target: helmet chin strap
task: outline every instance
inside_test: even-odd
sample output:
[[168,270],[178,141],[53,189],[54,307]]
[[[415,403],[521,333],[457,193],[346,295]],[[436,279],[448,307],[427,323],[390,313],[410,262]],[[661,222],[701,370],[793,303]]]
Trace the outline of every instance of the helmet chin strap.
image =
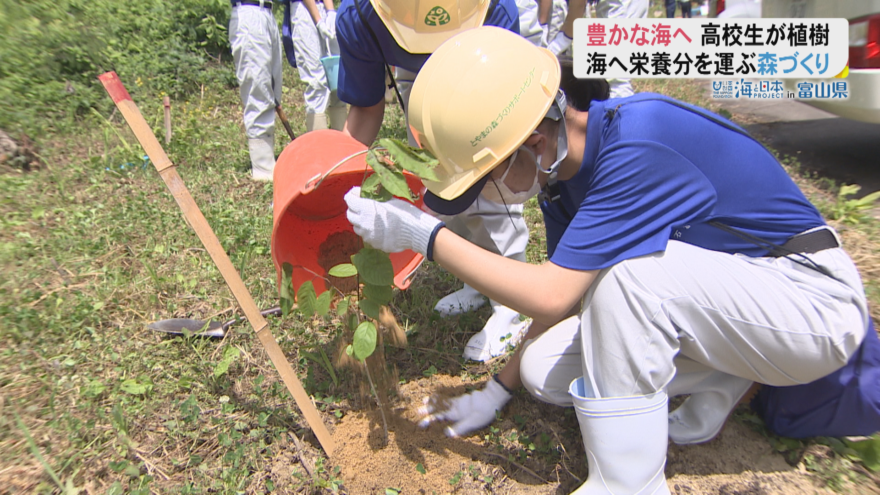
[[549,169],[549,171],[545,171],[548,175],[548,180],[546,184],[539,195],[539,201],[544,202],[553,202],[559,199],[560,195],[559,188],[557,184],[558,169],[562,161],[567,157],[568,149],[567,135],[565,119],[565,113],[567,106],[566,98],[563,92],[559,90],[553,103],[548,111],[546,117],[559,122],[557,141],[556,159]]

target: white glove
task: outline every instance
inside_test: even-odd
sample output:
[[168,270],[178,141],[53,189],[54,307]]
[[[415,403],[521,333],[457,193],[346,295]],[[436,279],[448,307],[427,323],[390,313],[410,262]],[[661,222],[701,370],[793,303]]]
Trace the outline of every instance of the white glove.
[[443,226],[443,222],[422,211],[414,205],[399,199],[382,202],[360,197],[361,187],[353,187],[344,197],[348,206],[347,217],[354,227],[355,233],[362,237],[365,243],[377,249],[390,253],[400,252],[409,249],[427,256],[430,241],[435,230]]
[[567,50],[571,46],[572,42],[572,38],[568,37],[561,29],[552,42],[550,42],[547,48],[555,55],[558,56]]
[[446,435],[450,437],[459,437],[488,425],[496,418],[496,412],[503,408],[512,396],[494,377],[486,385],[482,390],[469,393],[450,400],[444,404],[436,404],[426,397],[425,404],[419,412],[425,416],[418,424],[424,428],[436,421],[453,421],[453,425],[446,428]]
[[325,14],[319,21],[316,26],[320,34],[329,41],[336,39],[336,30],[335,26],[336,20],[336,10],[328,10]]
[[541,45],[543,47],[547,47],[549,42],[548,38],[549,36],[549,24],[541,24],[540,26],[542,30]]

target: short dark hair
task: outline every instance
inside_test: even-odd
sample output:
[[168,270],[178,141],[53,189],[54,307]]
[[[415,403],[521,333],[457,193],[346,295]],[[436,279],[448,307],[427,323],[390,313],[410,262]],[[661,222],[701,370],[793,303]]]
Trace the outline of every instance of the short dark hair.
[[605,79],[579,79],[574,76],[572,62],[561,62],[561,73],[560,88],[566,96],[567,104],[572,107],[580,111],[589,111],[590,102],[608,100],[610,93],[610,87],[608,83]]

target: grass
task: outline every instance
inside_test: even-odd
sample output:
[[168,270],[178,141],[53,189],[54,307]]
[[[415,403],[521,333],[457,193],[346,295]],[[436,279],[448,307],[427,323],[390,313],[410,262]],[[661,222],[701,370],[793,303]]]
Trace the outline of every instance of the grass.
[[[318,491],[338,489],[342,481],[332,465],[320,457],[308,472],[295,462],[288,477],[277,468],[293,435],[309,444],[317,445],[247,323],[239,323],[221,342],[195,338],[164,339],[143,329],[148,322],[174,317],[227,319],[238,310],[220,275],[118,114],[92,114],[54,134],[40,138],[42,164],[31,173],[5,167],[0,174],[0,417],[0,492],[59,493],[219,493]],[[166,150],[260,307],[272,307],[278,302],[270,253],[272,186],[252,181],[236,89],[225,87],[207,87],[188,101],[173,100],[174,139]],[[396,294],[393,310],[409,335],[410,347],[392,357],[401,381],[412,380],[436,373],[480,376],[503,365],[504,359],[485,365],[462,362],[460,354],[465,342],[489,315],[489,309],[441,320],[431,309],[439,297],[461,286],[459,281],[432,264],[426,264],[410,290]],[[269,319],[272,331],[319,408],[331,422],[368,404],[351,369],[337,369],[338,381],[312,358],[322,352],[335,357],[342,326],[332,320]],[[489,427],[485,440],[503,450],[516,452],[515,463],[537,455],[557,463],[560,456],[553,440],[537,426],[521,421],[514,432]],[[865,273],[874,308],[880,308],[876,223],[866,219],[842,231]],[[711,103],[687,81],[637,81],[637,89],[658,91],[711,108]],[[287,67],[284,103],[297,136],[303,132],[302,84]],[[532,263],[547,260],[540,214],[533,199],[525,211],[532,237],[527,256]],[[837,198],[789,161],[789,168],[819,207],[830,208]],[[835,452],[808,451],[813,442],[799,450],[811,456],[807,467],[838,479]],[[162,134],[161,93],[136,102],[158,136]],[[476,466],[466,466],[452,485],[491,486],[496,477]],[[394,104],[387,113],[384,135],[404,138],[403,117]],[[279,152],[287,140],[279,127],[276,139]]]

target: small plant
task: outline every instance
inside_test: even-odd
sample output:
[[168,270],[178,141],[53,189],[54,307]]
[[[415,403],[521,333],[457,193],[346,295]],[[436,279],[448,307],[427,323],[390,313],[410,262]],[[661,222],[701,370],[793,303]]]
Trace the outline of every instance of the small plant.
[[841,186],[834,204],[831,208],[830,219],[837,220],[849,225],[856,225],[862,223],[868,218],[867,211],[874,207],[876,202],[880,199],[880,191],[876,191],[861,198],[855,199],[847,199],[851,196],[857,193],[862,188],[857,185],[845,185]]
[[[383,405],[366,361],[375,352],[379,339],[377,320],[395,330],[393,338],[398,343],[405,343],[405,335],[399,328],[388,310],[384,308],[393,299],[394,269],[389,255],[382,251],[365,246],[349,258],[352,262],[338,264],[328,269],[328,275],[337,279],[358,277],[356,297],[334,288],[341,298],[336,305],[335,312],[346,328],[353,334],[352,341],[345,349],[346,354],[362,366],[372,393],[381,413],[385,444],[388,437],[388,428]],[[404,171],[409,172],[422,179],[437,180],[434,170],[438,160],[425,151],[410,147],[397,140],[383,138],[367,151],[366,163],[375,171],[362,181],[361,196],[379,201],[388,201],[396,196],[413,202],[419,198],[410,190]],[[333,292],[327,290],[317,295],[311,281],[306,282],[298,289],[298,299],[292,281],[293,266],[286,262],[282,266],[282,283],[280,290],[282,316],[290,315],[296,299],[300,312],[309,317],[316,315],[325,316],[331,311]],[[322,350],[320,354],[305,352],[305,356],[326,369],[336,385],[337,379],[326,355]]]

